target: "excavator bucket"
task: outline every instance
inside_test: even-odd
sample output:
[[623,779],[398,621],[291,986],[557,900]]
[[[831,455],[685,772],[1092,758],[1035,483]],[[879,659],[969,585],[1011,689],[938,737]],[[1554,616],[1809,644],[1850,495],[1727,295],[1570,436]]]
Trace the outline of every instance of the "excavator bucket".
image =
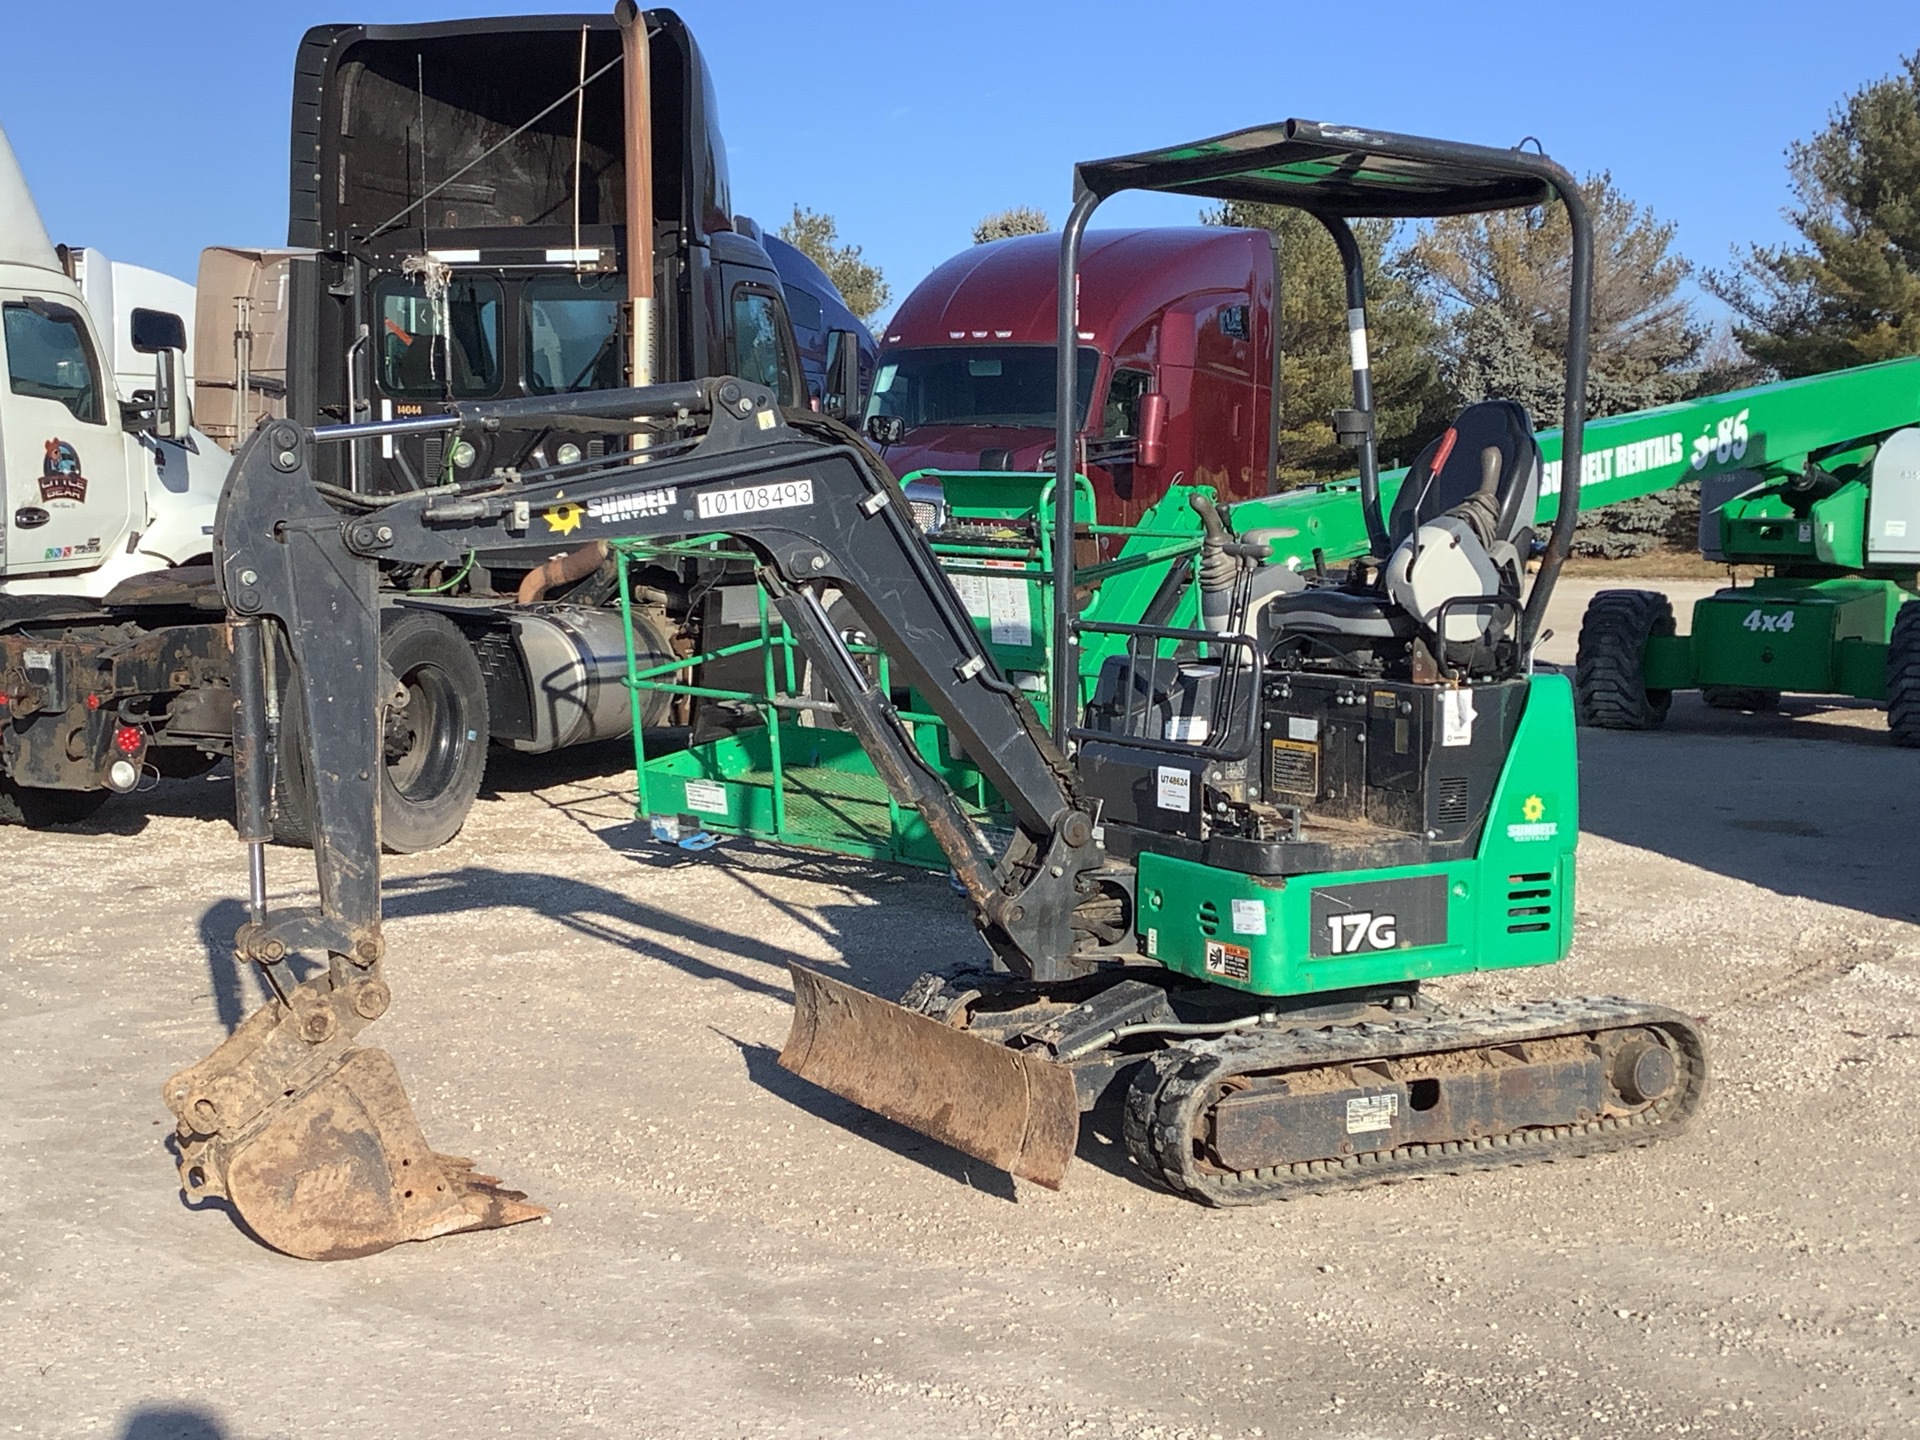
[[842,1097],[1013,1174],[1057,1190],[1077,1146],[1079,1110],[1073,1076],[1067,1068],[1037,1055],[995,1044],[799,966],[790,965],[796,1002],[792,1030],[779,1062],[784,1068]]
[[427,1144],[391,1057],[382,1050],[353,1047],[342,1034],[311,1042],[331,1008],[273,1004],[256,1013],[209,1057],[168,1080],[164,1096],[178,1118],[182,1186],[191,1199],[226,1197],[247,1227],[266,1244],[296,1258],[320,1260],[353,1258],[463,1230],[495,1228],[541,1217],[547,1211],[473,1170],[471,1161],[436,1153]]

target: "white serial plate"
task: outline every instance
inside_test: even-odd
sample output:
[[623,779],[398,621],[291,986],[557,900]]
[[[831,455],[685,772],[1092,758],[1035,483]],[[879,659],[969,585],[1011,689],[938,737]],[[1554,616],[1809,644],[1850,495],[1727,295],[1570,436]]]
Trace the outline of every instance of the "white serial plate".
[[703,519],[716,519],[771,510],[804,506],[814,503],[813,485],[810,479],[797,479],[702,492],[697,495],[697,515]]
[[1398,1093],[1384,1093],[1351,1098],[1346,1101],[1346,1130],[1350,1134],[1390,1130],[1398,1111]]

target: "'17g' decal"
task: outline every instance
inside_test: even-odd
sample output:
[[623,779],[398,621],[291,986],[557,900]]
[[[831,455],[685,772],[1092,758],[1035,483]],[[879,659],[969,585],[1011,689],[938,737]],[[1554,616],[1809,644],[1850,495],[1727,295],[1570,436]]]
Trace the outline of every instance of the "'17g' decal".
[[1448,880],[1440,873],[1383,881],[1329,884],[1315,887],[1310,894],[1310,954],[1315,957],[1348,957],[1441,944],[1448,942]]
[[1331,952],[1336,955],[1358,953],[1364,950],[1383,950],[1396,948],[1398,941],[1398,921],[1396,915],[1357,911],[1346,914],[1337,914],[1327,917],[1331,933]]

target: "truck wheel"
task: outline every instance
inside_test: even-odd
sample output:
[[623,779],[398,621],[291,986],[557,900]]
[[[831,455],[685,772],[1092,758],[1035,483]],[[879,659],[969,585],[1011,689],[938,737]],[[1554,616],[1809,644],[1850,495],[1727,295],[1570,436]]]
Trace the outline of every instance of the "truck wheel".
[[[459,630],[441,616],[419,610],[391,609],[383,613],[382,642],[384,658],[408,696],[405,706],[388,709],[385,719],[385,768],[380,789],[380,819],[383,850],[404,854],[430,850],[451,841],[465,822],[482,782],[490,739],[485,683],[473,650]],[[274,832],[280,842],[309,847],[312,842],[312,790],[304,739],[305,715],[295,696],[283,707]]]
[[1894,743],[1906,747],[1920,747],[1920,603],[1901,604],[1897,612],[1889,644],[1887,677],[1888,717],[1889,732]]
[[44,829],[52,826],[82,823],[91,818],[102,806],[112,792],[103,789],[83,791],[60,790],[21,786],[9,779],[0,781],[0,824],[21,825],[31,829]]
[[1772,713],[1779,709],[1782,691],[1755,687],[1703,686],[1701,693],[1704,703],[1715,709],[1756,713]]
[[1670,602],[1662,593],[1636,590],[1613,590],[1596,593],[1586,609],[1578,641],[1575,680],[1576,714],[1580,724],[1601,728],[1643,730],[1660,727],[1669,712],[1672,691],[1645,686],[1644,656],[1648,640],[1655,636],[1672,636],[1676,628]]

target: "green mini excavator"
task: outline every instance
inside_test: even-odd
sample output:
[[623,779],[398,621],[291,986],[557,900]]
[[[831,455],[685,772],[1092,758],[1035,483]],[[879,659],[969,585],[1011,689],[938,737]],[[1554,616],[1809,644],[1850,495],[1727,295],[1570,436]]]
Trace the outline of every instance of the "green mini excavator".
[[[1118,1097],[1128,1151],[1146,1181],[1218,1205],[1642,1145],[1683,1128],[1702,1102],[1708,1069],[1699,1029],[1676,1010],[1612,996],[1473,1009],[1436,1003],[1427,979],[1563,959],[1571,941],[1578,813],[1572,687],[1533,671],[1532,652],[1572,534],[1576,502],[1565,490],[1549,530],[1535,519],[1544,470],[1529,416],[1510,401],[1471,405],[1419,456],[1388,506],[1373,450],[1364,271],[1348,222],[1565,204],[1573,240],[1563,462],[1580,473],[1593,241],[1578,187],[1546,156],[1296,120],[1082,166],[1062,241],[1056,494],[1073,494],[1074,303],[1081,236],[1101,201],[1128,189],[1296,206],[1325,224],[1346,260],[1355,404],[1338,422],[1358,446],[1367,553],[1308,576],[1281,561],[1274,537],[1207,509],[1195,625],[1095,620],[1052,606],[1052,697],[1078,696],[1082,646],[1106,647],[1089,700],[1039,712],[995,663],[895,481],[852,432],[737,380],[465,405],[446,415],[311,430],[276,421],[248,444],[221,506],[215,555],[234,628],[238,826],[252,850],[252,914],[237,943],[275,995],[215,1052],[167,1081],[187,1194],[228,1199],[260,1239],[291,1254],[325,1259],[532,1217],[539,1207],[428,1146],[390,1057],[355,1040],[389,1005],[379,907],[378,759],[392,708],[406,702],[378,662],[380,563],[451,564],[470,551],[544,557],[548,516],[564,512],[610,544],[720,535],[752,557],[764,588],[896,802],[917,811],[949,861],[986,946],[978,963],[922,976],[895,1002],[795,965],[795,1020],[781,1063],[818,1084],[1023,1177],[1061,1184],[1087,1107]],[[387,497],[314,483],[316,448],[384,435],[558,424],[607,434],[607,455]],[[304,737],[316,804],[317,910],[269,913],[263,859],[271,829],[267,667],[282,655],[314,725]],[[831,590],[851,606],[861,629],[1007,806],[1009,838],[993,844],[944,781],[820,601]],[[1075,595],[1075,507],[1052,507],[1052,596]],[[290,961],[300,951],[325,961],[302,979]]]

